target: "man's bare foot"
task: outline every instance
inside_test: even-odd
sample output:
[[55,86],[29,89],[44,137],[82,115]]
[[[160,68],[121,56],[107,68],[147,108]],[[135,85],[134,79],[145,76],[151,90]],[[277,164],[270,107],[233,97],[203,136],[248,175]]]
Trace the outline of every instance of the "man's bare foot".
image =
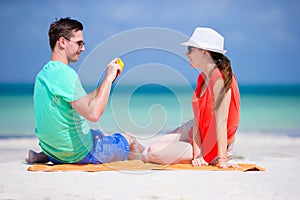
[[28,152],[28,156],[29,157],[25,158],[25,162],[29,163],[27,164],[38,163],[45,163],[49,162],[48,156],[42,152],[38,153],[32,150],[29,150]]

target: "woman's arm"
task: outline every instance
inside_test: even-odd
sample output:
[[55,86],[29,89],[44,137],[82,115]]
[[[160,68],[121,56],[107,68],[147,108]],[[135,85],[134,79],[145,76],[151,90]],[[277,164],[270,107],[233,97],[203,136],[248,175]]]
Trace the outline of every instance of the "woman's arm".
[[192,162],[193,166],[195,166],[208,165],[208,164],[204,159],[202,153],[201,136],[201,135],[198,128],[197,123],[195,118],[193,126],[193,158]]
[[[231,90],[229,89],[225,94],[220,106],[216,112],[215,110],[216,122],[217,126],[216,128],[217,132],[218,148],[218,163],[219,167],[228,167],[227,164],[227,125],[229,109],[231,97]],[[220,80],[217,80],[214,86],[214,92],[215,102],[218,97],[219,94],[220,96],[220,92],[224,86],[223,79],[218,79]]]
[[100,118],[104,111],[107,104],[112,84],[112,83],[117,75],[118,71],[122,70],[118,64],[116,64],[116,59],[114,59],[108,64],[107,69],[106,75],[103,81],[99,87],[94,91],[79,99],[73,102],[70,102],[70,105],[80,114],[85,118],[90,121],[95,122],[99,121]]
[[201,136],[201,135],[198,128],[195,123],[196,123],[196,120],[194,120],[193,131],[193,159],[200,158],[198,157],[203,157],[202,153]]

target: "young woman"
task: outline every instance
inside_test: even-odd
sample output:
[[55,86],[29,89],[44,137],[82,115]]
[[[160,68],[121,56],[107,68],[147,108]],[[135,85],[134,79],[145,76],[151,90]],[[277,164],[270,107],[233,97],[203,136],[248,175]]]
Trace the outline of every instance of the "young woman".
[[198,78],[197,85],[192,100],[192,105],[194,114],[194,118],[160,139],[145,149],[143,158],[145,162],[155,162],[160,164],[191,163],[196,166],[212,164],[216,164],[220,167],[225,168],[229,166],[227,161],[232,158],[233,145],[235,138],[235,134],[239,124],[240,106],[240,96],[237,81],[232,71],[229,59],[225,56],[226,50],[224,50],[224,38],[213,29],[198,27],[188,41],[182,44],[188,47],[188,51],[186,54],[192,67],[199,68],[202,72]]

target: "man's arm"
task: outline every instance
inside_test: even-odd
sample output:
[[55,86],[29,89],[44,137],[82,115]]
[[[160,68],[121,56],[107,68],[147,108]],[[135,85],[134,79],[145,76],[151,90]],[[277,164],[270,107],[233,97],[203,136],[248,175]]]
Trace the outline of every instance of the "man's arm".
[[99,121],[100,118],[104,111],[107,104],[112,84],[112,83],[117,75],[118,71],[122,72],[122,70],[118,64],[116,64],[116,59],[114,59],[108,64],[107,69],[106,75],[103,81],[99,87],[94,91],[79,99],[73,102],[70,102],[70,105],[80,114],[85,118],[90,121],[95,122]]

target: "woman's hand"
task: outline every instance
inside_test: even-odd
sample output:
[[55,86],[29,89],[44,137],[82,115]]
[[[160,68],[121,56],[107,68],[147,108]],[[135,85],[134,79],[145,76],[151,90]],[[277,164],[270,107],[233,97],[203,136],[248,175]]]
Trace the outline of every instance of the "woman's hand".
[[196,158],[192,160],[192,164],[195,168],[196,167],[203,165],[207,166],[209,163],[206,162],[203,157],[198,157],[200,158]]
[[238,165],[234,164],[229,164],[227,160],[227,158],[218,158],[218,161],[217,166],[220,168],[240,168]]
[[218,161],[217,166],[220,168],[228,168],[229,166],[228,161],[227,163],[227,158],[218,158]]

